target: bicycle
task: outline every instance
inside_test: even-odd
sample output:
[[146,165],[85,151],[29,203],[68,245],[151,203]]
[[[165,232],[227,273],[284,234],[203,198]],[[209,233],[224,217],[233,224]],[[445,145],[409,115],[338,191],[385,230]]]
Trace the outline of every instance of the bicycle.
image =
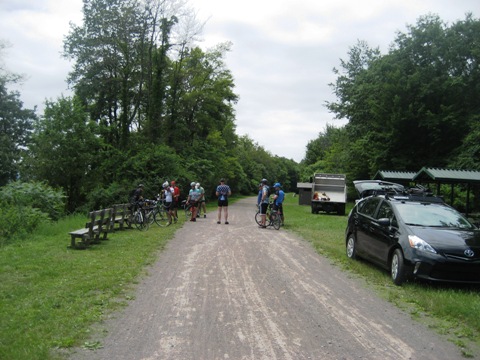
[[183,200],[181,204],[182,208],[184,208],[185,214],[187,220],[191,219],[192,215],[192,204],[190,203],[187,204],[186,200]]
[[137,202],[132,204],[135,210],[134,211],[132,215],[132,222],[138,230],[143,231],[145,231],[149,229],[150,224],[147,218],[145,209],[144,207],[145,203],[143,202]]
[[159,226],[162,227],[170,225],[171,217],[169,218],[168,210],[165,204],[165,200],[160,199],[155,201],[152,201],[152,205],[147,215],[148,222],[151,224],[155,223]]
[[[266,219],[265,226],[272,226],[274,229],[279,230],[281,226],[281,215],[278,211],[273,209],[273,201],[268,204],[266,215]],[[255,220],[258,225],[262,224],[261,223],[261,219],[260,208],[258,208],[258,210],[256,214],[255,215]]]

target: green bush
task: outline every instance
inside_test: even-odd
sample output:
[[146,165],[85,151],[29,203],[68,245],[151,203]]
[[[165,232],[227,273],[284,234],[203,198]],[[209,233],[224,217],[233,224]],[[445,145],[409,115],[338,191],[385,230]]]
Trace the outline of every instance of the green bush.
[[0,189],[0,245],[4,245],[5,242],[12,240],[25,238],[27,234],[33,232],[38,225],[43,223],[47,223],[52,220],[57,220],[64,215],[64,198],[63,193],[55,190],[43,183],[35,183],[13,182]]
[[78,209],[81,212],[87,213],[90,211],[98,210],[104,208],[110,207],[115,204],[123,203],[128,202],[129,198],[128,193],[133,189],[135,189],[136,185],[131,185],[132,189],[128,189],[126,185],[123,185],[116,182],[112,182],[108,187],[98,187],[89,193],[85,205]]
[[0,203],[0,245],[3,246],[8,240],[20,239],[24,238],[36,228],[41,223],[45,223],[50,221],[47,214],[42,212],[38,209],[27,206],[11,206],[4,203]]
[[8,206],[25,207],[29,207],[37,209],[41,212],[46,213],[50,219],[56,221],[65,215],[65,194],[60,190],[56,190],[44,183],[36,182],[25,182],[17,181],[8,184],[0,190],[0,201],[10,205]]

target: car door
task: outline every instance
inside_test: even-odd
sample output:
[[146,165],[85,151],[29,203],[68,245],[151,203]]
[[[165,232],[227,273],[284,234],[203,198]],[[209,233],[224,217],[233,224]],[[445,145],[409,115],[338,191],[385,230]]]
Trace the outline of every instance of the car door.
[[[380,204],[370,223],[370,228],[372,260],[384,267],[388,269],[389,261],[389,252],[392,246],[395,244],[397,231],[395,230],[397,223],[394,212],[389,202],[384,200]],[[386,218],[389,220],[388,226],[385,222]]]
[[357,216],[354,220],[355,222],[357,245],[356,249],[359,255],[367,259],[371,259],[373,255],[372,248],[372,242],[374,241],[372,231],[372,223],[375,219],[374,216],[381,201],[381,198],[376,197],[372,197],[364,200],[362,204],[357,211]]

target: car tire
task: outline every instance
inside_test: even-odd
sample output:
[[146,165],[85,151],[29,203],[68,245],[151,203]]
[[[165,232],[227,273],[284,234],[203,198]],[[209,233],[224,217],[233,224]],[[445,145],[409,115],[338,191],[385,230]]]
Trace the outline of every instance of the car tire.
[[400,249],[396,249],[393,254],[392,257],[390,266],[391,272],[391,277],[394,284],[399,286],[401,285],[406,281],[407,277],[406,268],[404,263],[404,259],[402,251]]
[[347,238],[346,245],[346,253],[347,257],[351,259],[355,259],[356,257],[356,240],[354,234],[349,234]]

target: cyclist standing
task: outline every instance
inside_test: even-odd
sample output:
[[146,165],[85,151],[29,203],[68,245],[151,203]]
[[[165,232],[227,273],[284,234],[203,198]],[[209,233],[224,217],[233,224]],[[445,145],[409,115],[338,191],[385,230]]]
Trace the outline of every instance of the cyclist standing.
[[277,182],[277,183],[274,184],[275,192],[273,205],[273,209],[277,211],[280,214],[281,222],[282,227],[284,224],[284,220],[283,203],[285,195],[284,191],[281,188],[281,184]]
[[204,188],[199,184],[201,183],[196,183],[196,189],[198,189],[200,191],[201,195],[199,202],[197,217],[200,217],[200,214],[203,208],[204,219],[205,217],[206,219],[206,205],[205,192]]
[[173,199],[173,194],[174,190],[169,184],[167,180],[166,182],[164,182],[162,186],[163,188],[165,200],[165,207],[167,210],[168,218],[168,222],[167,226],[171,225],[172,223],[172,217],[175,218],[175,222],[177,221],[175,217],[174,216],[172,207]]
[[174,189],[173,194],[173,204],[172,202],[173,209],[173,213],[175,220],[176,223],[178,219],[178,214],[177,210],[179,205],[180,195],[180,188],[177,186],[175,181],[171,181],[171,187]]
[[269,204],[269,201],[270,189],[268,185],[268,181],[266,179],[262,179],[261,183],[262,185],[262,193],[260,201],[260,218],[261,218],[259,227],[262,228],[266,228],[266,215]]
[[196,222],[196,217],[198,202],[200,198],[201,195],[199,190],[195,188],[197,187],[195,182],[191,182],[191,187],[187,200],[187,204],[191,204],[193,206],[191,207],[192,215],[190,221]]
[[217,186],[216,191],[216,195],[218,198],[218,215],[217,224],[221,224],[222,209],[224,212],[224,216],[225,224],[229,224],[228,219],[228,198],[231,194],[231,190],[229,186],[225,184],[225,179],[222,178],[220,181],[220,185]]

